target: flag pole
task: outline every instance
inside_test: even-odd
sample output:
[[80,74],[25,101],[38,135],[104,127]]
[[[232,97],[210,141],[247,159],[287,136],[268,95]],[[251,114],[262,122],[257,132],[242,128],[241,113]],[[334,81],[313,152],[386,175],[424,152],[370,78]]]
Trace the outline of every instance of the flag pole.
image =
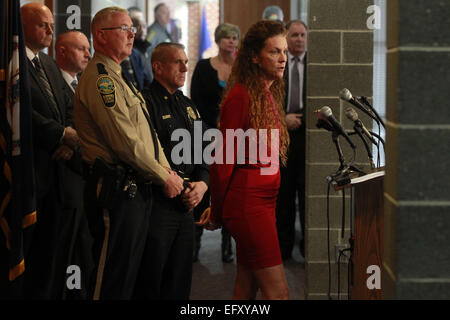
[[[7,59],[8,47],[8,13],[8,8],[9,0],[7,0],[5,5],[6,7],[5,13],[6,11],[5,18],[6,22],[5,23],[6,34],[5,39],[5,47],[4,49],[6,53],[5,56]],[[5,81],[6,79],[6,73],[5,69],[0,69],[0,81]],[[5,67],[6,69],[7,64],[5,62]],[[5,97],[6,99],[6,94]]]

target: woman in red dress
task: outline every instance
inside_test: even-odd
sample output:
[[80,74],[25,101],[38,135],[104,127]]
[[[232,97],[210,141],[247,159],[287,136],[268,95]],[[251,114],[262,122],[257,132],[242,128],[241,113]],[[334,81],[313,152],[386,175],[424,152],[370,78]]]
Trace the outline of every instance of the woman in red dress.
[[[279,163],[286,163],[286,153],[289,142],[289,136],[283,119],[285,118],[282,106],[284,90],[283,74],[286,62],[287,47],[284,26],[279,22],[265,20],[252,25],[242,42],[227,87],[221,107],[220,128],[223,138],[223,146],[217,150],[215,157],[216,161],[210,168],[211,210],[204,213],[199,221],[206,229],[213,230],[221,225],[225,225],[236,241],[237,255],[237,273],[233,299],[254,299],[259,288],[263,299],[289,299],[289,292],[282,263],[276,227],[275,214],[276,200],[280,182]],[[242,129],[250,138],[237,134],[237,138],[226,134],[231,130]],[[224,164],[220,164],[219,159],[223,159]],[[240,161],[242,154],[245,161]]]

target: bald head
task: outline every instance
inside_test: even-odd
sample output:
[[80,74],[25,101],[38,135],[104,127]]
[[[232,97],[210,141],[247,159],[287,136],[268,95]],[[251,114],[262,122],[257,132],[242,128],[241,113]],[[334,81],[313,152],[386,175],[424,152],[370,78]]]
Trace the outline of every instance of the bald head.
[[36,53],[50,46],[53,38],[54,26],[54,22],[53,15],[48,7],[39,3],[28,3],[21,7],[21,11],[24,29],[25,41],[27,47]]
[[74,77],[85,69],[88,63],[90,56],[90,46],[89,41],[83,33],[79,31],[68,31],[58,36],[55,46],[56,56],[56,61],[59,67],[70,74]]

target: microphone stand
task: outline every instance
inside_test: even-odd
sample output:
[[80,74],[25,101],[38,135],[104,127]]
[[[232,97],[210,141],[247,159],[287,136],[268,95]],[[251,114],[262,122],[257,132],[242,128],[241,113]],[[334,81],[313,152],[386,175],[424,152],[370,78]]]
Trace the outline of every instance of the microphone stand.
[[332,134],[332,139],[336,147],[340,163],[340,166],[338,172],[339,172],[345,168],[346,166],[345,161],[342,150],[340,146],[339,141],[338,139],[339,135],[337,132],[333,131]]
[[335,145],[337,150],[340,163],[339,170],[335,174],[331,176],[332,180],[336,181],[337,185],[340,186],[345,185],[350,183],[351,179],[350,174],[357,172],[360,177],[366,173],[352,165],[348,165],[345,161],[342,150],[339,143],[338,138],[340,134],[334,131],[332,133],[332,139]]
[[385,142],[381,136],[376,133],[375,133],[371,131],[369,131],[372,135],[379,139],[383,145],[384,148]]
[[349,134],[349,135],[353,135],[356,134],[360,137],[363,142],[365,147],[368,154],[369,162],[370,160],[371,169],[375,169],[375,165],[373,159],[373,155],[367,142],[362,133],[360,128],[359,127],[355,125],[354,128],[355,131],[350,133]]
[[370,108],[370,109],[374,114],[378,120],[382,125],[385,129],[385,124],[384,122],[378,113],[369,102],[365,96],[361,96],[359,99],[360,103],[361,102]]

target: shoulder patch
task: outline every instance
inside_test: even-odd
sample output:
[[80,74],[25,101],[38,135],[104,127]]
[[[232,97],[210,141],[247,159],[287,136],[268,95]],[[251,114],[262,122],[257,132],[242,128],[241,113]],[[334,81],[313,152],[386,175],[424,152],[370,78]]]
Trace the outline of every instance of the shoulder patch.
[[106,107],[111,108],[115,106],[116,104],[116,98],[115,91],[116,93],[115,85],[113,79],[106,75],[103,75],[98,78],[97,83],[97,88],[101,96]]

